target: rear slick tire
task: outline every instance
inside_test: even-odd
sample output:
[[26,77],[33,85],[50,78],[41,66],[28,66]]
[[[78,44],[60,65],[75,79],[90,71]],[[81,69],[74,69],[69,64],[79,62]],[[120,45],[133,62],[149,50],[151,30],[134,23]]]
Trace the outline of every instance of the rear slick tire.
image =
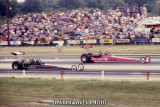
[[81,57],[81,62],[84,63],[88,63],[90,60],[89,56],[86,54],[82,54]]
[[12,64],[12,69],[15,70],[22,70],[23,69],[22,64],[18,61],[14,61]]

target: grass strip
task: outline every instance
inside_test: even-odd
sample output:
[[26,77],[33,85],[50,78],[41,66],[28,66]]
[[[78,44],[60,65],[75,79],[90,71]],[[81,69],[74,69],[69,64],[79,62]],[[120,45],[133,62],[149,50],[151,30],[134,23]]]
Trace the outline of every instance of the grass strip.
[[[86,101],[93,100],[106,100],[107,102],[107,107],[149,107],[153,106],[155,107],[159,107],[160,103],[160,82],[148,81],[144,82],[122,81],[112,81],[90,80],[66,80],[50,79],[52,80],[46,79],[36,79],[30,78],[26,79],[18,78],[0,78],[0,104],[1,106],[8,105],[12,106],[14,105],[17,107],[26,107],[45,106],[43,105],[37,105],[31,104],[31,102],[40,103],[44,100],[88,100]],[[91,105],[87,105],[87,107],[94,107]],[[53,106],[51,103],[49,106]]]
[[[99,51],[105,52],[106,51],[110,52],[112,54],[160,54],[160,45],[107,45],[103,46],[95,46],[91,49],[90,50],[89,48],[90,52],[95,53]],[[27,54],[25,55],[60,55],[57,52],[57,48],[54,46],[43,46],[43,47],[41,46],[37,47],[31,46],[29,47],[0,47],[0,55],[11,55],[11,52],[18,51],[23,51]],[[80,46],[65,46],[64,48],[63,46],[63,51],[62,55],[73,54],[81,54],[86,52],[85,49],[80,48]]]

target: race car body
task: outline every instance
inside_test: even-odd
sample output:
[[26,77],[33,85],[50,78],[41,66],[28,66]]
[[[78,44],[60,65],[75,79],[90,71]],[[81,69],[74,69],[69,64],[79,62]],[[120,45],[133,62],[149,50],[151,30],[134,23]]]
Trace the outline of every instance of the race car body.
[[101,52],[99,55],[93,55],[92,53],[84,54],[81,55],[81,62],[86,63],[99,61],[104,62],[138,62],[145,63],[149,63],[151,59],[149,58],[151,57],[146,56],[148,57],[141,57],[140,59],[128,58],[123,57],[111,56],[111,54],[107,52],[106,52],[104,56]]
[[74,65],[73,64],[71,68],[63,67],[56,66],[48,64],[45,63],[40,60],[29,59],[28,61],[27,61],[23,59],[19,61],[14,61],[12,64],[12,69],[17,70],[22,70],[26,69],[24,70],[33,69],[31,70],[38,69],[43,69],[50,70],[48,69],[53,70],[53,69],[56,70],[67,70],[78,71],[76,70],[81,71],[85,68],[84,67],[83,64],[79,64],[78,66]]
[[140,60],[138,59],[125,58],[113,56],[104,56],[99,58],[91,57],[91,61],[108,61],[115,62],[113,61],[120,62],[140,62]]

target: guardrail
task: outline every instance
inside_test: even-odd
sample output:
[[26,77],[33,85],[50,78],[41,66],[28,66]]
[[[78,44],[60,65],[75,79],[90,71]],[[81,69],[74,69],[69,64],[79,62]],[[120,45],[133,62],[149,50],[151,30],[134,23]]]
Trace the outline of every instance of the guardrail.
[[[18,57],[23,58],[78,58],[82,55],[78,54],[80,55],[19,55]],[[142,57],[147,56],[154,57],[157,58],[155,57],[160,57],[160,54],[112,54],[112,56],[127,57]],[[13,59],[18,58],[16,57],[18,56],[8,55],[0,55],[0,59]]]
[[[136,73],[132,74],[134,73],[131,74],[123,73],[117,75],[123,76],[121,75],[138,75],[136,76],[142,75],[146,75],[146,80],[149,80],[151,74],[152,75],[160,75],[160,73],[158,72],[154,73],[156,72],[145,72],[141,73]],[[95,75],[99,75],[98,74],[102,76],[100,77],[104,80],[106,75],[112,75],[113,76],[118,74],[116,73],[118,72],[112,72],[102,71],[100,72],[94,72]],[[74,74],[76,73],[66,72],[65,70],[65,72],[61,70],[60,72],[61,78],[62,79],[63,79],[65,74]],[[87,74],[92,74],[93,76],[93,72],[91,73],[91,72]],[[79,74],[83,74],[85,73],[81,73]]]
[[[9,70],[0,73],[1,74],[0,77],[20,77],[24,78],[28,77],[37,78],[51,78],[72,79],[77,79],[79,78],[83,80],[84,79],[88,79],[105,80],[105,79],[112,80],[134,80],[132,81],[141,80],[155,80],[159,81],[160,80],[159,78],[160,72],[156,70],[150,71],[137,71],[133,70],[129,71],[128,70],[124,72],[125,71],[121,71],[113,70],[112,72],[110,71],[103,71],[103,70],[98,72],[96,71],[79,71],[75,72],[71,71],[60,71],[52,72],[54,71],[48,72],[50,71],[44,72],[34,72],[23,70],[19,72],[14,72],[14,74],[12,74],[13,70],[12,72],[7,72],[10,71],[11,71],[11,69],[7,69]],[[0,70],[3,71],[3,69]],[[48,75],[49,73],[49,77]],[[8,75],[9,74],[11,75]],[[36,75],[37,74],[39,75]]]

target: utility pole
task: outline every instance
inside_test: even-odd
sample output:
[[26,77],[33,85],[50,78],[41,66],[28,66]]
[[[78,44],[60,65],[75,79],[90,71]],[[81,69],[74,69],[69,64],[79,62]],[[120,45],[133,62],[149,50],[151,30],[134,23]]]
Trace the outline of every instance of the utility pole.
[[10,46],[9,33],[9,9],[8,0],[6,0],[6,7],[7,19],[7,26],[8,38],[8,46]]

